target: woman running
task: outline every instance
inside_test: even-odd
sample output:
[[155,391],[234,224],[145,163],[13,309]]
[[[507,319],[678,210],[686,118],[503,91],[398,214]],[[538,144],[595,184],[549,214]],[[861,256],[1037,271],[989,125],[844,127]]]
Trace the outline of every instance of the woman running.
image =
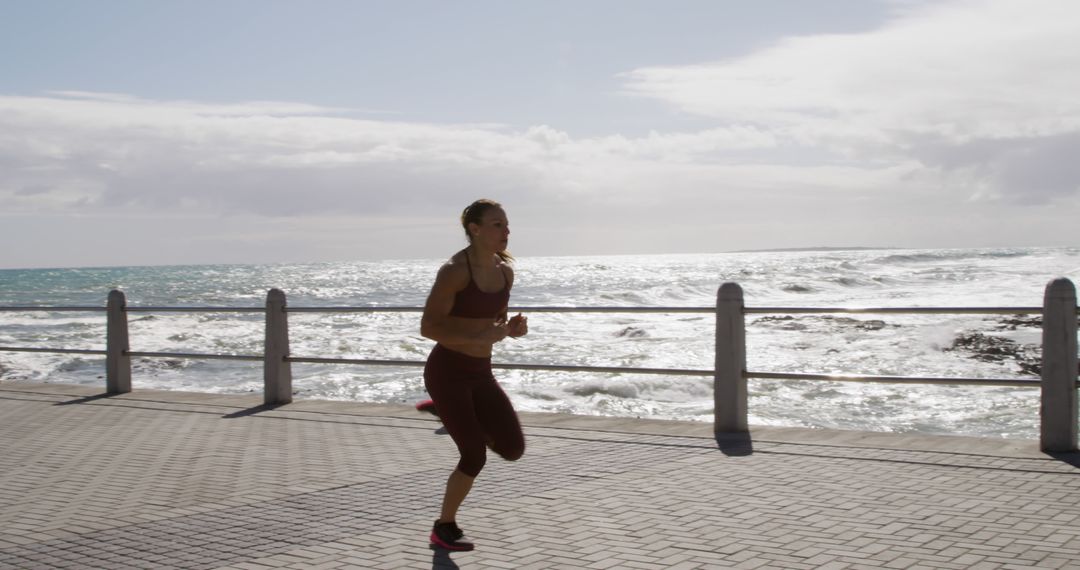
[[[507,319],[509,295],[514,279],[511,256],[506,250],[510,231],[506,214],[499,203],[488,200],[478,200],[464,210],[461,221],[470,245],[457,253],[440,268],[424,309],[421,325],[421,334],[437,343],[428,357],[424,372],[425,386],[432,399],[434,409],[460,452],[460,460],[448,480],[439,517],[432,529],[430,540],[433,545],[456,551],[473,550],[473,545],[456,524],[456,513],[486,461],[486,451],[489,447],[506,460],[515,461],[524,453],[524,439],[517,415],[508,398],[494,378],[491,365],[492,346],[508,337],[519,337],[528,333],[527,319],[520,315]],[[424,409],[428,403],[421,403],[417,409]]]

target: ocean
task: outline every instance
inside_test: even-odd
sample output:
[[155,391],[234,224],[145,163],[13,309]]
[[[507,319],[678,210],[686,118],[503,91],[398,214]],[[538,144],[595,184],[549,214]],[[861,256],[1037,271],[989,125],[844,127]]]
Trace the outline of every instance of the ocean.
[[[520,258],[512,306],[714,307],[719,284],[731,280],[743,286],[747,307],[1040,306],[1049,279],[1080,276],[1080,248],[997,248],[993,249],[897,249],[752,252],[708,254]],[[749,371],[1014,378],[1036,376],[1041,334],[1037,317],[990,315],[798,314],[746,315]],[[111,288],[124,290],[129,306],[264,306],[267,289],[282,288],[291,307],[344,306],[422,306],[442,259],[325,263],[0,270],[0,306],[103,306]],[[1038,435],[1038,390],[1029,388],[749,379],[750,424],[1037,439]],[[692,369],[713,368],[714,318],[710,314],[540,313],[530,315],[530,335],[496,345],[495,362]],[[500,370],[496,374],[519,410],[706,421],[712,421],[712,381],[710,377]],[[419,335],[419,313],[289,313],[292,356],[423,361],[433,343]],[[260,354],[263,340],[263,315],[256,313],[129,313],[132,351]],[[421,368],[293,363],[295,398],[409,403],[425,397]],[[262,371],[259,363],[169,358],[133,359],[133,388],[242,393],[262,390]],[[105,349],[104,313],[42,312],[0,312],[0,346]],[[0,381],[69,383],[104,386],[103,356],[0,352]]]

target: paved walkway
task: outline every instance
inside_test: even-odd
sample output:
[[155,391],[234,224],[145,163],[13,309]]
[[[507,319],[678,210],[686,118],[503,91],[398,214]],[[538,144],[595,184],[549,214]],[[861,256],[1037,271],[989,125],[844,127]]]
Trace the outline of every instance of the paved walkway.
[[479,545],[475,552],[450,554],[429,549],[426,537],[456,453],[448,436],[437,434],[438,423],[403,406],[304,401],[270,410],[260,408],[258,397],[139,390],[121,397],[102,397],[100,388],[2,383],[0,387],[0,568],[496,568],[517,569],[584,568],[1080,568],[1080,457],[1041,455],[1032,442],[759,428],[745,441],[716,441],[707,424],[523,414],[529,448],[517,464],[491,459],[458,518]]

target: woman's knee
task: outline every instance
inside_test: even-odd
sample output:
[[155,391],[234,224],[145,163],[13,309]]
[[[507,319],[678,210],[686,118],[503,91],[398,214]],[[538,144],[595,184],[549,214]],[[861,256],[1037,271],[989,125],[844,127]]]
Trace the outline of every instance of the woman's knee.
[[523,456],[525,448],[524,441],[520,440],[508,445],[493,447],[493,449],[499,456],[508,461],[515,461],[519,459]]
[[468,452],[462,451],[460,460],[457,466],[458,470],[474,478],[481,472],[486,463],[486,455],[485,450],[482,446],[479,451],[472,451]]

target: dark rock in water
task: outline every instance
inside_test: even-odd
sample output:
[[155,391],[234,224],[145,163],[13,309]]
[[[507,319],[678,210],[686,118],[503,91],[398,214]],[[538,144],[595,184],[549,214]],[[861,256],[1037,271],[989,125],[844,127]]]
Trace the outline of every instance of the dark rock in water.
[[1009,339],[977,332],[960,334],[955,338],[951,347],[944,349],[946,351],[963,351],[970,352],[969,357],[980,361],[998,363],[1013,362],[1019,367],[1020,371],[1026,374],[1037,375],[1041,374],[1041,349],[1036,345],[1021,345]]
[[789,284],[782,287],[782,290],[787,292],[804,293],[813,291],[813,289],[809,287],[801,285],[795,284]]
[[800,331],[808,329],[805,324],[796,321],[795,317],[788,315],[783,316],[769,316],[758,318],[751,323],[752,325],[763,324],[769,325],[782,330]]
[[756,319],[750,324],[766,324],[782,330],[802,331],[809,328],[806,322],[814,323],[817,319],[836,326],[853,327],[860,330],[872,331],[884,329],[888,326],[896,327],[900,325],[888,325],[884,320],[864,320],[848,317],[837,317],[830,315],[819,317],[802,317],[798,318],[788,315],[782,316],[767,316]]
[[855,325],[857,329],[858,328],[862,330],[878,330],[882,329],[886,327],[886,323],[881,320],[870,320],[868,321],[863,321]]
[[[883,320],[864,320],[848,317],[836,317],[828,315],[823,317],[824,320],[831,321],[837,324],[847,326],[852,326],[860,330],[880,330],[888,326]],[[900,325],[890,325],[895,327]]]
[[794,316],[786,315],[784,316],[768,316],[759,318],[754,321],[754,324],[761,323],[776,321],[789,321],[794,320]]
[[1042,328],[1042,316],[1022,316],[1019,315],[998,319],[998,330],[1016,330],[1020,328]]
[[648,336],[647,332],[645,330],[630,326],[629,326],[616,333],[615,336],[622,338],[640,338]]
[[[1017,315],[998,319],[998,330],[1016,330],[1022,328],[1041,328],[1043,325],[1041,315],[1027,315],[1023,316]],[[1080,319],[1078,319],[1078,326],[1080,326]]]

